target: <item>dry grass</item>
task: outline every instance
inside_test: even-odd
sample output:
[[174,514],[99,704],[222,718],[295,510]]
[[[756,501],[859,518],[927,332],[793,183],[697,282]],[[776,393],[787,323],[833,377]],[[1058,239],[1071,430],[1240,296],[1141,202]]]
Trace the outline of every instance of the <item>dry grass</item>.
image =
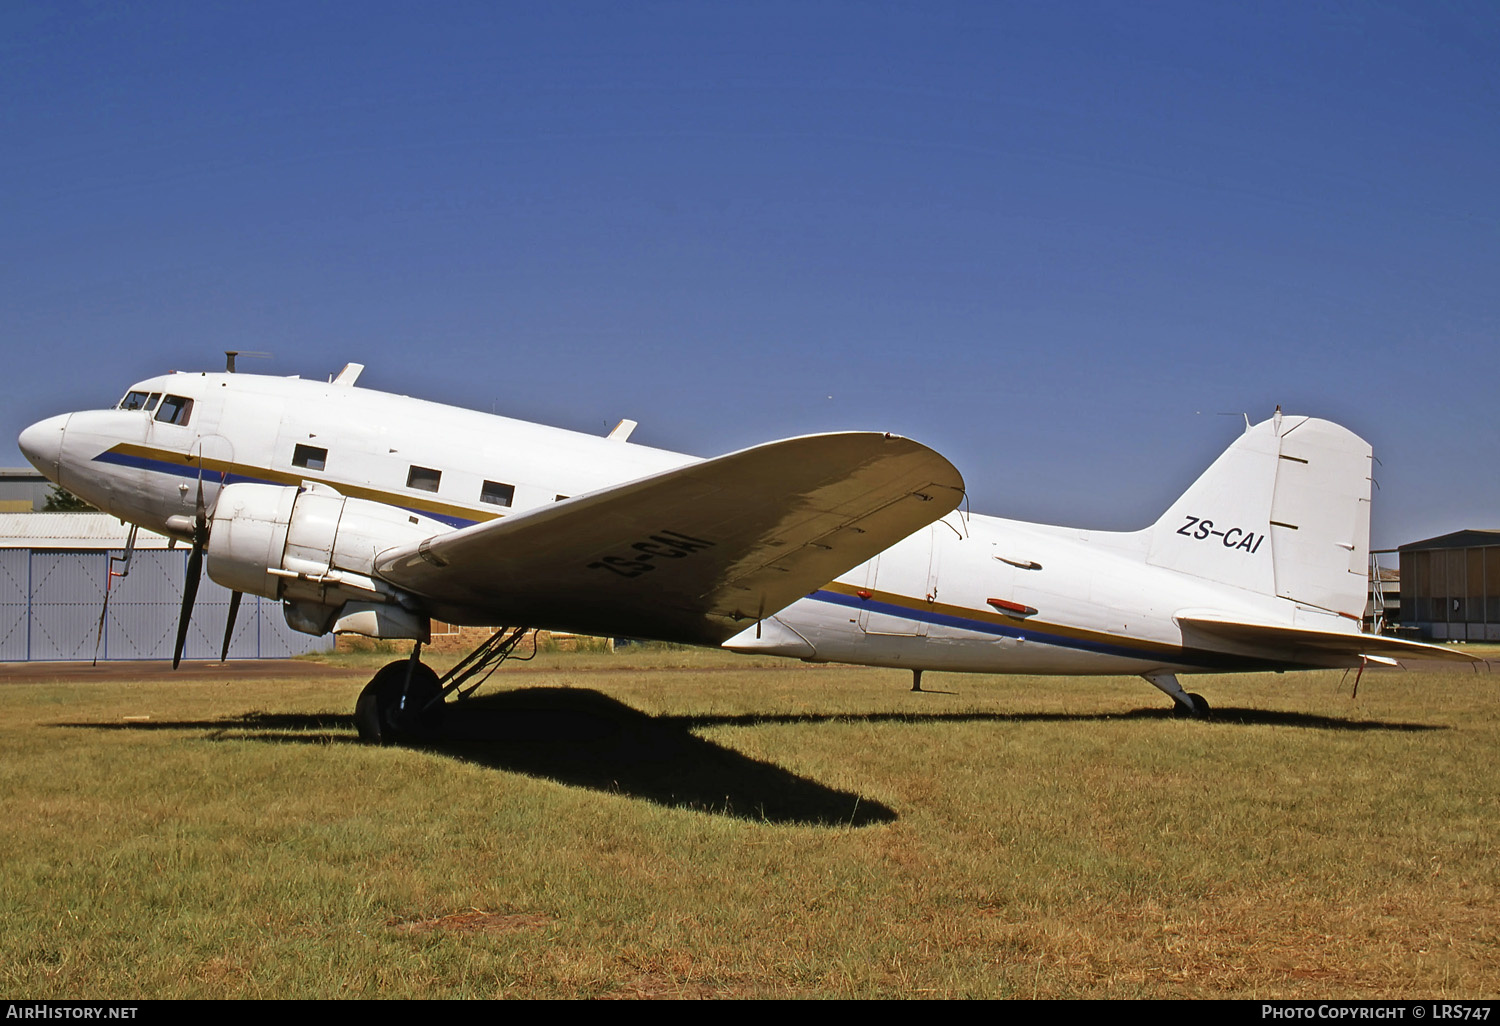
[[426,748],[372,749],[356,744],[348,712],[369,668],[247,680],[230,669],[189,679],[0,685],[0,860],[0,990],[20,997],[713,997],[811,996],[1072,997],[1495,997],[1498,991],[1500,679],[1489,675],[1366,673],[1355,700],[1340,673],[1192,679],[1220,713],[1210,724],[1171,720],[1163,697],[1141,681],[928,676],[915,696],[906,674],[653,649],[540,656],[501,673],[505,685],[455,711],[450,740]]

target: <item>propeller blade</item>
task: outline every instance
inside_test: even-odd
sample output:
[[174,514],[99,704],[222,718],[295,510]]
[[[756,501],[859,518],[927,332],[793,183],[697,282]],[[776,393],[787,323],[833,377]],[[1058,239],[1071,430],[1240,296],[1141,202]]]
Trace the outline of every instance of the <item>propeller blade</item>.
[[187,565],[182,606],[180,614],[172,665],[174,670],[179,667],[185,644],[187,632],[202,573],[204,551],[208,538],[208,523],[203,491],[201,454],[200,454],[192,547]]
[[194,539],[195,544],[199,544],[206,539],[207,525],[206,507],[203,490],[202,457],[200,450],[198,465],[197,489],[195,504]]
[[221,651],[221,664],[227,660],[227,654],[231,641],[234,626],[242,597],[242,593],[238,591],[232,591],[226,626]]
[[181,609],[172,665],[174,670],[178,668],[181,660],[202,571],[203,548],[195,541],[189,557],[184,585],[183,605]]

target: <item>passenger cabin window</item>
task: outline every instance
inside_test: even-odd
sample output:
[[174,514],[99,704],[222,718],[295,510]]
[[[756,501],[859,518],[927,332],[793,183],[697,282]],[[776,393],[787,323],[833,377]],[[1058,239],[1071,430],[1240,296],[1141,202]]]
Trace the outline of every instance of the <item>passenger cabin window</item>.
[[326,470],[327,449],[323,448],[296,443],[292,462],[295,466],[318,471]]
[[158,422],[180,425],[186,425],[190,419],[193,403],[192,399],[178,396],[166,395],[162,401],[154,419]]
[[149,411],[155,408],[161,397],[161,393],[149,393],[133,390],[119,403],[117,408],[123,410],[144,410]]
[[511,506],[514,498],[514,486],[507,484],[486,480],[483,484],[480,498],[481,502],[507,507]]
[[415,466],[410,466],[407,482],[407,487],[431,492],[438,492],[442,473],[437,470]]

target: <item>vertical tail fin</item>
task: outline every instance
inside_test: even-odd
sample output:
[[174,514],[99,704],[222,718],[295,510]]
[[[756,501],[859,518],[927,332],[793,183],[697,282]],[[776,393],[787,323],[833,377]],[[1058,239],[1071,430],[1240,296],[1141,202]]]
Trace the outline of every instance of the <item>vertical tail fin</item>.
[[1278,415],[1250,428],[1234,442],[1150,529],[1149,563],[1216,582],[1358,617],[1366,605],[1372,448],[1351,432],[1329,421]]

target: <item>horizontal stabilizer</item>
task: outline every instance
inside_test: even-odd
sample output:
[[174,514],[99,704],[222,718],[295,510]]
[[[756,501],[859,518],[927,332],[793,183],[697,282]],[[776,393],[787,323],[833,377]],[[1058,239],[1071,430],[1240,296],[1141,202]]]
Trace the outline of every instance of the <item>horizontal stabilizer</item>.
[[877,433],[839,433],[787,439],[696,463],[381,553],[375,564],[380,578],[427,599],[431,614],[449,620],[482,615],[489,624],[527,625],[591,634],[717,644],[805,595],[956,508],[965,487],[957,470],[940,454],[908,439]]
[[[1440,646],[1357,632],[1341,632],[1240,620],[1205,612],[1181,612],[1174,618],[1184,632],[1184,642],[1206,647],[1208,639],[1220,639],[1273,659],[1336,667],[1358,665],[1362,659],[1380,662],[1396,659],[1445,660],[1455,662],[1477,662],[1478,658],[1449,646]],[[1201,636],[1190,642],[1192,633]]]

